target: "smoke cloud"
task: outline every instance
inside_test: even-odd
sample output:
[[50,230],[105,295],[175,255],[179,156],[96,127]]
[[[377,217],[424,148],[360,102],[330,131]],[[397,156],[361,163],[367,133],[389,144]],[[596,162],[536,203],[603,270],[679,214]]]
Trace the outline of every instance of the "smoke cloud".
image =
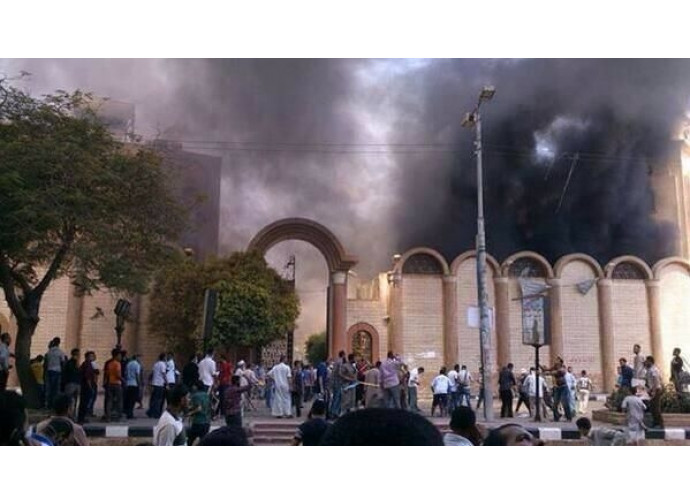
[[[86,60],[0,60],[0,72],[10,75],[26,70],[33,75],[19,84],[36,93],[79,88],[136,105],[136,131],[147,139],[160,138],[182,141],[185,149],[224,158],[221,191],[221,253],[243,248],[262,227],[278,219],[297,216],[311,218],[328,226],[351,252],[361,258],[356,271],[364,277],[389,268],[391,255],[419,245],[439,249],[449,260],[474,246],[476,227],[476,178],[472,147],[474,132],[460,127],[463,114],[473,108],[482,85],[491,83],[498,89],[493,100],[482,105],[485,179],[485,203],[488,251],[500,260],[521,249],[535,250],[552,261],[569,252],[587,252],[603,263],[620,254],[635,254],[650,262],[673,253],[673,231],[655,220],[649,173],[668,152],[670,141],[690,102],[690,62],[681,60]],[[325,264],[310,247],[286,245],[270,251],[275,264],[285,264],[290,253],[306,254],[307,260],[298,261],[298,278],[325,278]],[[318,286],[308,285],[321,307],[324,295]]]

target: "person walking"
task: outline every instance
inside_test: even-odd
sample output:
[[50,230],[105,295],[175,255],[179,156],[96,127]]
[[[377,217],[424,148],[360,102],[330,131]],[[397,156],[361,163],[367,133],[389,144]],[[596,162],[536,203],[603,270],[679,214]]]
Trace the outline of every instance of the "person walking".
[[505,367],[503,368],[499,374],[499,395],[502,403],[501,410],[501,418],[509,417],[513,417],[512,400],[513,402],[513,393],[517,383],[513,371],[514,366],[511,362]]
[[[528,376],[525,380],[525,388],[527,393],[530,406],[530,411],[534,416],[540,410],[537,408],[541,408],[541,418],[546,420],[546,405],[545,396],[547,389],[546,383],[544,379],[540,374],[538,384],[537,383],[536,367],[532,367]],[[537,390],[539,390],[539,404],[537,404],[536,398]]]
[[150,418],[160,418],[162,413],[165,399],[166,387],[166,357],[165,353],[160,353],[157,361],[154,365],[151,375],[151,381],[152,391],[149,404],[149,408],[146,415]]
[[518,415],[518,413],[522,404],[525,404],[528,410],[528,416],[531,416],[531,407],[529,399],[529,395],[527,390],[526,383],[528,377],[528,373],[526,369],[522,368],[519,376],[517,385],[518,389],[518,399],[515,410],[515,415]]
[[[418,406],[418,391],[420,383],[420,377],[425,371],[424,367],[420,367],[414,368],[410,370],[410,377],[408,381],[408,385],[409,407],[410,411],[420,413],[418,412],[422,412]],[[369,382],[368,378],[366,381]],[[378,364],[380,365],[380,361]]]
[[586,414],[588,406],[589,397],[593,387],[592,381],[587,375],[586,370],[581,370],[581,376],[577,380],[576,384],[577,404],[577,414],[582,415]]

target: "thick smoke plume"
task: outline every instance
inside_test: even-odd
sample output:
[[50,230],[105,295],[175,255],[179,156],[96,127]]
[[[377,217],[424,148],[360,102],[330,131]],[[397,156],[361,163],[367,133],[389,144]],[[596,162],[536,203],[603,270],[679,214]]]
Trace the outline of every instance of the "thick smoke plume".
[[398,214],[396,228],[403,230],[398,243],[401,250],[421,244],[439,248],[450,260],[461,251],[473,248],[476,229],[476,183],[475,162],[471,155],[474,131],[460,130],[460,111],[473,109],[482,86],[489,82],[498,89],[493,101],[482,104],[485,180],[485,201],[488,250],[500,260],[519,250],[535,250],[553,261],[569,252],[588,252],[602,263],[620,254],[635,254],[651,262],[673,253],[673,230],[653,219],[654,203],[648,174],[666,161],[674,131],[687,108],[690,88],[690,64],[686,61],[534,60],[530,61],[444,61],[431,63],[418,80],[409,80],[396,91],[402,96],[417,96],[417,101],[405,113],[399,108],[400,132],[394,142],[407,143],[424,137],[428,142],[454,146],[455,153],[434,152],[422,158],[407,154],[399,154],[397,162],[403,177],[401,199],[404,211]]
[[[438,248],[449,259],[473,246],[476,227],[476,179],[472,154],[473,132],[459,127],[464,112],[473,108],[480,88],[488,82],[497,87],[496,97],[482,106],[488,248],[499,260],[518,250],[533,249],[553,261],[568,252],[587,252],[603,262],[619,254],[632,253],[651,261],[672,253],[672,232],[652,219],[653,202],[648,173],[667,152],[675,127],[687,108],[690,88],[690,63],[685,61],[539,60],[393,60],[0,60],[0,71],[10,75],[26,69],[33,76],[22,84],[38,92],[77,87],[137,105],[137,130],[147,138],[182,140],[186,149],[223,157],[221,236],[222,251],[244,248],[255,232],[276,219],[293,216],[312,217],[332,229],[350,251],[361,256],[359,271],[368,274],[388,268],[391,254],[422,245]],[[572,165],[572,174],[564,196],[563,191]]]

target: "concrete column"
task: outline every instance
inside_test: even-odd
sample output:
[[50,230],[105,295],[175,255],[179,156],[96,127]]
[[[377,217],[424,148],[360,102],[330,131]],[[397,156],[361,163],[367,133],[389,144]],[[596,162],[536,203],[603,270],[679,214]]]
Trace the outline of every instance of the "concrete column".
[[403,318],[402,299],[403,279],[401,273],[394,272],[390,275],[389,282],[390,283],[389,314],[390,318],[388,340],[388,350],[401,354],[403,353]]
[[562,356],[567,362],[567,358],[564,354],[563,324],[562,311],[562,279],[557,278],[547,279],[547,284],[551,286],[549,290],[550,316],[550,323],[551,337],[550,352],[551,362],[555,361],[556,356]]
[[613,281],[610,279],[599,279],[597,284],[598,292],[599,311],[600,343],[603,381],[602,385],[604,392],[610,392],[615,385],[617,376],[616,369],[617,360],[614,354],[614,340],[613,303]]
[[497,365],[494,369],[500,369],[500,367],[511,361],[510,342],[510,309],[509,278],[505,277],[494,277],[495,304],[494,308],[496,325],[495,330],[497,346],[495,356]]
[[651,353],[654,357],[665,381],[670,379],[668,366],[663,366],[659,364],[661,362],[664,355],[662,344],[661,305],[660,280],[651,279],[645,281],[647,292],[647,298],[649,314],[651,345]]
[[443,276],[444,323],[444,361],[447,366],[453,366],[459,362],[459,338],[457,292],[457,277],[451,275]]
[[347,306],[347,272],[337,271],[331,274],[331,284],[333,299],[333,337],[332,356],[336,356],[342,350],[346,350],[347,344],[346,338]]

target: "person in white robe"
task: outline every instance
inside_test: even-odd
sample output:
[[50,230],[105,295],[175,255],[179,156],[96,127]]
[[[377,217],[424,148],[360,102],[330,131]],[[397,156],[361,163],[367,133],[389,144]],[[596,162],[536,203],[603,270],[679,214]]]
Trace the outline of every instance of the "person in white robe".
[[268,372],[268,376],[273,380],[274,386],[274,394],[272,400],[272,405],[271,409],[273,417],[291,417],[292,413],[290,387],[290,383],[292,375],[290,367],[285,362],[285,356],[281,356],[280,361]]

